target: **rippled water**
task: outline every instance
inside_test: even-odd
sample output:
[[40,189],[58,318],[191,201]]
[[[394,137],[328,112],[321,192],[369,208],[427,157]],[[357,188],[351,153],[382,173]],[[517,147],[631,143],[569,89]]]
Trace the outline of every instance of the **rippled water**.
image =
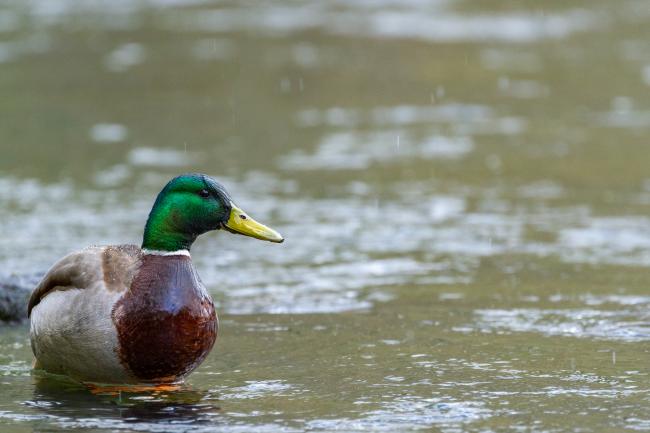
[[608,431],[649,429],[650,380],[648,376],[650,228],[650,26],[650,10],[644,0],[487,2],[402,0],[222,2],[183,0],[112,1],[11,0],[0,3],[0,272],[40,273],[62,254],[92,244],[138,242],[154,196],[169,177],[184,171],[203,171],[221,179],[244,210],[283,233],[288,241],[278,246],[221,233],[202,236],[191,253],[214,297],[221,317],[221,336],[207,361],[179,392],[95,395],[72,381],[32,375],[26,325],[0,326],[0,432],[73,430],[111,432],[441,431]]

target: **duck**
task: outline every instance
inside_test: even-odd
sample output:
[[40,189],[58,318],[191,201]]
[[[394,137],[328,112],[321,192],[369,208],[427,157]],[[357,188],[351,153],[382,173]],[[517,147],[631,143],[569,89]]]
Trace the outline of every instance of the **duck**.
[[212,177],[199,173],[187,173],[171,179],[158,194],[146,222],[141,246],[128,244],[120,245],[93,246],[68,254],[53,265],[33,290],[27,306],[30,328],[29,337],[35,360],[33,369],[66,376],[87,384],[179,384],[203,362],[213,347],[217,338],[218,320],[213,301],[192,262],[190,248],[199,235],[212,231],[221,230],[279,244],[285,240],[278,232],[256,221],[235,205],[226,189]]

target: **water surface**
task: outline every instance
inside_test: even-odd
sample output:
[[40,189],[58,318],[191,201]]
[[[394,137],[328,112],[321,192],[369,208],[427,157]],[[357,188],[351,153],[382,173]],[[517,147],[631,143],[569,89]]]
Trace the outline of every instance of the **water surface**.
[[222,180],[243,210],[282,232],[287,242],[277,246],[223,233],[204,235],[192,250],[194,261],[216,302],[222,323],[216,348],[182,391],[97,396],[73,382],[30,374],[32,358],[25,325],[0,327],[0,430],[7,433],[63,431],[110,432],[478,431],[610,431],[650,429],[648,349],[650,340],[650,296],[647,267],[650,263],[650,92],[650,11],[643,0],[538,2],[402,1],[221,2],[178,0],[95,2],[10,0],[0,3],[0,263],[3,272],[42,272],[64,253],[92,244],[138,242],[154,196],[169,178],[183,171],[204,171]]

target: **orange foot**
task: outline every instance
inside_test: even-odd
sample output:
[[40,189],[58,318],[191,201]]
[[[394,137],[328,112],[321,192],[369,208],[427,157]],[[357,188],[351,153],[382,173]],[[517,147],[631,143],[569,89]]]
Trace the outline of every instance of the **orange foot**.
[[90,383],[85,383],[92,394],[99,395],[112,395],[116,396],[122,393],[152,393],[156,394],[164,392],[171,392],[180,390],[183,386],[180,384],[153,384],[149,385],[145,384],[141,385],[101,385]]

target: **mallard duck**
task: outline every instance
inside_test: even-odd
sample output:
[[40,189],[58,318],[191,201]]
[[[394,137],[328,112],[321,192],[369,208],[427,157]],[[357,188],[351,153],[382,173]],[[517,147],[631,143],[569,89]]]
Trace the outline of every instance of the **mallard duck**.
[[34,289],[28,304],[31,346],[35,357],[35,367],[55,374],[64,374],[82,382],[113,384],[179,383],[204,360],[215,343],[218,327],[218,320],[212,300],[193,265],[189,251],[197,236],[209,231],[221,229],[263,240],[279,243],[284,241],[279,233],[255,221],[234,204],[224,187],[208,175],[191,173],[173,178],[159,193],[146,222],[142,245],[93,246],[65,256],[54,265]]

